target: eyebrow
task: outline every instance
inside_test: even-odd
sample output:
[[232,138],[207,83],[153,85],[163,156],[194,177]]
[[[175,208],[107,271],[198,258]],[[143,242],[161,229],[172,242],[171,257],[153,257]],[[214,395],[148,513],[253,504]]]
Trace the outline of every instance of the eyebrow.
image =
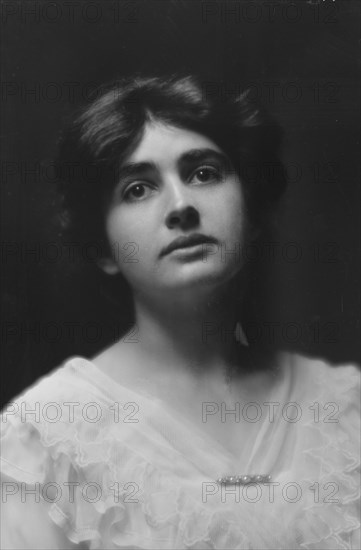
[[[198,148],[189,150],[182,154],[177,162],[178,169],[179,168],[186,164],[193,164],[197,162],[202,162],[211,157],[222,163],[227,165],[230,164],[229,158],[223,153],[210,148]],[[149,171],[158,171],[157,164],[152,161],[143,161],[141,162],[129,162],[122,165],[119,170],[118,176],[120,180],[127,177],[137,175]]]

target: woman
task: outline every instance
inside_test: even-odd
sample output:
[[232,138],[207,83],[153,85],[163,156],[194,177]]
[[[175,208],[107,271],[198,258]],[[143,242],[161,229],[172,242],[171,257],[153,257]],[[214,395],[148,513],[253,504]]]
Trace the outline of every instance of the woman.
[[134,323],[126,335],[92,359],[73,357],[22,394],[3,411],[2,428],[3,548],[321,548],[359,548],[357,460],[358,424],[357,402],[358,370],[352,365],[335,369],[323,362],[284,353],[273,356],[248,344],[244,310],[248,266],[242,250],[259,236],[285,186],[282,170],[265,173],[262,166],[279,166],[277,155],[280,139],[277,127],[244,94],[225,102],[203,96],[201,84],[193,77],[122,79],[100,90],[74,121],[62,143],[60,161],[66,222],[81,242],[97,243],[95,263],[120,286],[128,288],[132,295]]

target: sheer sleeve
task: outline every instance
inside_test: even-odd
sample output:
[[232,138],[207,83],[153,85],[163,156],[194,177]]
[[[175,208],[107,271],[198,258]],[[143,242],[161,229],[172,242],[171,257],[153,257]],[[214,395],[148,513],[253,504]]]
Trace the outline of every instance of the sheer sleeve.
[[[295,521],[303,548],[312,549],[327,548],[360,549],[360,371],[355,365],[345,365],[334,367],[320,361],[306,361],[302,359],[300,371],[309,387],[308,392],[309,399],[303,403],[305,411],[312,409],[313,413],[300,431],[299,445],[296,450],[301,459],[299,473],[307,482],[306,487],[319,491],[317,495],[308,491],[309,501]],[[313,382],[312,388],[307,380]]]
[[[70,362],[41,379],[19,396],[2,411],[0,424],[2,503],[2,527],[1,549],[71,549],[76,548],[96,550],[124,547],[149,548],[150,543],[159,548],[158,539],[152,540],[152,527],[148,525],[144,510],[143,487],[148,478],[149,460],[142,454],[148,430],[141,414],[134,422],[134,411],[138,406],[142,412],[148,408],[135,403],[135,398],[125,389],[119,393],[119,402],[115,401],[93,383],[88,368],[90,363],[80,360],[76,362]],[[154,446],[150,437],[151,451]]]
[[28,423],[23,423],[20,418],[7,419],[5,411],[1,418],[1,470],[0,474],[2,501],[1,506],[1,545],[2,550],[39,549],[63,549],[86,548],[86,546],[72,543],[61,528],[51,518],[49,513],[54,497],[55,484],[48,483],[44,485],[43,481],[47,478],[51,461],[46,449],[42,445],[34,428]]
[[[360,372],[353,366],[332,367],[322,361],[300,358],[284,361],[277,389],[267,398],[267,402],[297,405],[302,414],[299,422],[290,424],[280,413],[270,428],[265,424],[269,436],[260,438],[261,447],[251,447],[253,472],[270,472],[274,478],[274,496],[264,487],[256,501],[249,493],[225,494],[215,481],[221,474],[232,471],[233,459],[218,442],[158,400],[113,383],[85,359],[74,359],[64,368],[48,376],[19,397],[1,414],[1,470],[2,495],[1,518],[1,549],[80,549],[94,550],[129,549],[166,550],[170,548],[267,549],[271,548],[313,550],[360,549],[359,496],[359,469],[360,417],[359,404]],[[290,484],[300,488],[300,498],[296,501],[284,498],[282,490]],[[209,498],[202,498],[205,485],[210,489]]]
[[48,514],[50,505],[41,498],[38,503],[33,496],[36,491],[36,487],[27,485],[27,491],[34,491],[33,495],[27,494],[25,498],[23,493],[22,495],[20,484],[13,479],[0,474],[2,492],[1,515],[1,542],[0,547],[4,550],[15,550],[26,549],[30,550],[39,549],[59,549],[88,548],[84,545],[78,545],[71,543],[64,533],[50,518]]

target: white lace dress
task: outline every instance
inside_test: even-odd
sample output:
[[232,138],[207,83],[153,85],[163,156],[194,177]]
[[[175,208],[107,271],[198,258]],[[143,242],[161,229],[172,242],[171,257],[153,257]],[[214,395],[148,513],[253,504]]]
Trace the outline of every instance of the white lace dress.
[[[92,549],[136,548],[149,549],[342,549],[360,549],[359,496],[359,401],[360,373],[354,365],[335,368],[322,361],[284,353],[280,357],[276,380],[264,403],[251,403],[240,411],[240,438],[244,420],[252,424],[254,436],[247,439],[240,455],[238,471],[234,472],[234,458],[216,441],[159,399],[143,391],[136,392],[115,382],[90,361],[80,357],[72,358],[38,381],[3,410],[1,422],[2,528],[2,549],[53,549],[81,548]],[[224,485],[215,482],[221,475],[235,473],[272,474],[272,482]]]

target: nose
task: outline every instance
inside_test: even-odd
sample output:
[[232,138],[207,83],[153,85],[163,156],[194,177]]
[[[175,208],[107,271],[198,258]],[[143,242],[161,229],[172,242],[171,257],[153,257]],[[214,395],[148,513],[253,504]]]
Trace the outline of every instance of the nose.
[[182,188],[182,182],[174,183],[173,190],[173,199],[165,219],[166,226],[170,229],[178,227],[182,229],[186,229],[198,226],[200,218],[198,210],[191,202],[186,190]]
[[199,225],[199,214],[196,208],[191,205],[184,205],[184,206],[174,209],[166,216],[166,224],[169,229],[171,229],[178,226],[184,229],[190,228]]

